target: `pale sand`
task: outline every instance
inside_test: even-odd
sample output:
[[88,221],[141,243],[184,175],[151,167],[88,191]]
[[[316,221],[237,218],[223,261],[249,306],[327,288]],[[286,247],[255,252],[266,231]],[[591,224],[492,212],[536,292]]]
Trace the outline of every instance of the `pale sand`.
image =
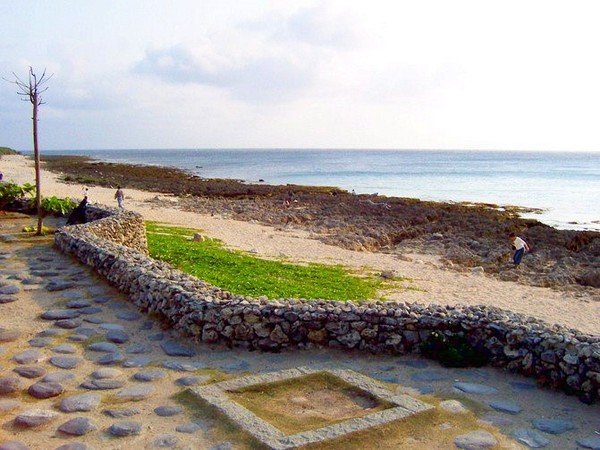
[[[580,330],[587,333],[600,334],[600,303],[598,295],[582,297],[549,289],[502,281],[484,274],[460,273],[443,269],[437,258],[430,255],[408,255],[412,261],[404,261],[393,255],[352,251],[324,244],[309,237],[309,233],[296,230],[282,230],[256,224],[207,215],[182,211],[177,208],[177,198],[160,195],[164,205],[160,207],[145,201],[157,197],[156,193],[125,189],[125,207],[139,213],[146,219],[199,229],[203,235],[221,240],[229,247],[254,253],[258,256],[296,261],[317,262],[345,265],[354,268],[368,268],[377,272],[393,270],[410,280],[402,284],[409,289],[400,289],[394,293],[385,292],[385,298],[390,300],[428,304],[433,303],[445,305],[465,304],[470,305],[491,305],[543,319],[551,324],[555,323]],[[32,159],[19,156],[1,156],[0,167],[6,181],[13,181],[19,184],[36,182]],[[82,186],[66,184],[58,181],[58,175],[42,171],[42,194],[48,196],[82,198]],[[116,206],[113,189],[90,186],[90,202]]]

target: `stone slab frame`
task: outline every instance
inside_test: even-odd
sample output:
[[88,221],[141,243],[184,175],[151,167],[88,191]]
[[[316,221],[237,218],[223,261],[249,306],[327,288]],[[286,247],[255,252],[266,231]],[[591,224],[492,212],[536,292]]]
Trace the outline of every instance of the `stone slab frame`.
[[[396,394],[365,376],[349,369],[323,369],[303,367],[240,378],[191,389],[193,393],[210,404],[231,419],[234,423],[273,450],[283,450],[292,449],[306,445],[333,439],[352,433],[381,425],[432,409],[433,406],[404,394]],[[267,384],[296,379],[316,373],[326,373],[366,392],[380,400],[384,400],[394,405],[394,407],[328,426],[291,435],[287,435],[246,408],[228,397],[227,392],[261,384]]]

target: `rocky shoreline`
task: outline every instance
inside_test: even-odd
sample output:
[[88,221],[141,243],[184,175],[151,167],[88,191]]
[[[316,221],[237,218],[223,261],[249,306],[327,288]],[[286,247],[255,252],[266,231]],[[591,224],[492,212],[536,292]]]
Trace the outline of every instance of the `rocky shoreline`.
[[[250,221],[277,227],[308,230],[313,238],[347,249],[403,255],[410,252],[440,255],[447,269],[461,271],[482,270],[503,280],[516,281],[532,285],[574,291],[600,299],[600,233],[589,231],[558,230],[534,220],[518,218],[518,209],[507,210],[491,205],[474,205],[428,202],[413,199],[354,194],[335,188],[287,185],[248,184],[238,180],[204,179],[174,168],[104,163],[83,157],[53,156],[43,157],[44,169],[61,174],[63,181],[108,187],[121,186],[177,196],[181,208],[188,211],[218,215],[237,220]],[[514,270],[509,262],[510,244],[507,237],[510,232],[517,232],[531,243],[534,251],[526,257],[523,270]],[[293,194],[289,206],[285,204],[291,190]],[[154,201],[160,204],[164,201],[157,197]]]

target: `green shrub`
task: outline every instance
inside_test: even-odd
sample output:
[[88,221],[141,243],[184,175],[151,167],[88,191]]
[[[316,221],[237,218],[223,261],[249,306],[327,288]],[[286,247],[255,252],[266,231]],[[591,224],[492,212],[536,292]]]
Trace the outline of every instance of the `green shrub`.
[[55,196],[50,197],[43,197],[41,203],[41,207],[45,214],[49,214],[57,216],[65,216],[69,214],[78,204],[69,198],[59,198]]
[[7,182],[9,183],[0,183],[0,208],[2,208],[9,204],[14,202],[17,200],[25,198],[29,195],[31,197],[35,195],[36,186],[26,183],[22,186],[16,185],[18,184]]
[[485,349],[475,349],[463,335],[454,335],[448,336],[440,332],[432,332],[426,341],[420,345],[420,349],[423,355],[439,361],[442,366],[447,367],[480,367],[486,365],[489,361],[489,357]]

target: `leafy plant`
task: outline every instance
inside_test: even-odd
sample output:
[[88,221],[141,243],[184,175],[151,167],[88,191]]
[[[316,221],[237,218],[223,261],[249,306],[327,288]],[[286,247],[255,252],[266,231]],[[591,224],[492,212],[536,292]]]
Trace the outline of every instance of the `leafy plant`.
[[368,278],[351,275],[344,267],[321,264],[294,264],[262,259],[224,248],[221,242],[215,240],[193,241],[191,239],[197,230],[164,226],[153,223],[146,223],[147,237],[151,256],[169,263],[176,267],[209,283],[239,295],[256,296],[266,296],[270,298],[295,298],[341,300],[355,300],[376,298],[378,289],[384,287],[386,282],[377,278]]
[[74,201],[69,198],[59,198],[55,196],[50,197],[43,197],[41,203],[41,207],[45,214],[50,214],[60,216],[65,216],[69,214],[77,205]]
[[422,354],[432,359],[438,360],[440,364],[446,367],[480,367],[486,365],[489,361],[489,357],[487,353],[484,349],[476,349],[469,343],[465,336],[459,335],[446,335],[440,332],[435,331],[430,334],[427,340],[420,345]]
[[9,183],[0,183],[0,208],[2,208],[9,204],[14,202],[20,199],[26,198],[28,196],[35,196],[35,186],[31,184],[27,183],[21,186],[14,183],[7,182]]
[[[16,205],[17,210],[24,206],[34,209],[35,205],[34,199],[36,192],[36,186],[29,183],[26,183],[21,186],[14,183],[0,183],[0,209],[4,208],[8,205],[15,207],[15,203],[21,203]],[[41,199],[41,208],[44,215],[66,216],[77,204],[69,198],[60,198],[54,196]]]

